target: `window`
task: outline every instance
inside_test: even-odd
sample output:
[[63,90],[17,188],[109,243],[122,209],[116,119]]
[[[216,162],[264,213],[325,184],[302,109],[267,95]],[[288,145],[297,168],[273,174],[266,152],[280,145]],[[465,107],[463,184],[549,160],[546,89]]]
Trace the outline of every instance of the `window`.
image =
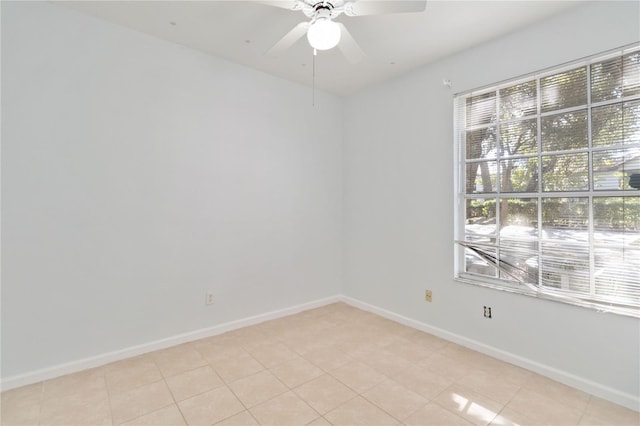
[[456,212],[456,278],[468,282],[640,317],[640,139],[640,44],[626,48],[455,97],[455,117],[457,185]]

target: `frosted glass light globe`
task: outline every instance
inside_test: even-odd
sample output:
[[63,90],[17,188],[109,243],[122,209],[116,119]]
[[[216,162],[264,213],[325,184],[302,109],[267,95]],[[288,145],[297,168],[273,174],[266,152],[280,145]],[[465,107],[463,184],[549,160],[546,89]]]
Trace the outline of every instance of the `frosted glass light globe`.
[[328,50],[336,46],[340,40],[341,33],[339,25],[331,20],[326,18],[319,18],[310,26],[307,32],[307,37],[310,44],[314,49],[321,50]]

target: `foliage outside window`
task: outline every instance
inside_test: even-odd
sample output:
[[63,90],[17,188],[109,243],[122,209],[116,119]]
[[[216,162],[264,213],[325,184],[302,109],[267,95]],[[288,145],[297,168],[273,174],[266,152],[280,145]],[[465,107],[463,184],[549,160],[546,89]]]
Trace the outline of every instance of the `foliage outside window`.
[[640,44],[488,88],[459,95],[455,97],[458,183],[456,234],[456,277],[461,280],[640,317],[640,191],[629,184],[640,175]]

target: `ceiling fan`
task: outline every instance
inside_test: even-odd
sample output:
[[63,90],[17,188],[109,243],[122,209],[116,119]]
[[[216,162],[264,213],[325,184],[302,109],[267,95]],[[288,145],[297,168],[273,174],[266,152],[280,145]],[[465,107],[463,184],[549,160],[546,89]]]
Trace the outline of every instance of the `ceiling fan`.
[[427,0],[360,0],[356,1],[334,0],[290,0],[286,1],[260,1],[260,3],[295,11],[302,11],[310,20],[299,23],[272,47],[265,54],[276,56],[289,48],[306,33],[309,43],[314,50],[328,50],[337,46],[350,62],[357,63],[363,59],[364,54],[345,26],[340,22],[335,22],[336,18],[343,14],[350,17],[398,13],[421,12],[425,10]]

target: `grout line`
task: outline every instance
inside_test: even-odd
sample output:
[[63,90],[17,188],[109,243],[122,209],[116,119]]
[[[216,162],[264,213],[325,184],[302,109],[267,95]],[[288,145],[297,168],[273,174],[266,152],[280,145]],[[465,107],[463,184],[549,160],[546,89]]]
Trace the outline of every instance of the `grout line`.
[[581,424],[581,422],[585,417],[592,400],[594,397],[593,395],[589,395],[589,399],[588,399],[583,411],[580,416],[578,423],[579,424]]
[[[363,398],[366,401],[371,404],[375,407],[382,411],[389,416],[395,420],[401,423],[403,423],[403,421],[395,416],[379,405],[375,402],[369,399],[364,393],[368,392],[367,390],[360,395],[359,396]],[[372,388],[368,390],[370,390],[378,386],[379,385],[377,385]]]
[[[468,423],[473,424],[468,419],[462,416],[461,416],[459,412],[455,412],[441,404],[437,401],[435,399],[431,402],[441,408],[463,420]],[[487,424],[490,424],[490,422],[487,422]]]
[[[343,406],[357,398],[362,396],[360,394],[354,391],[355,395],[349,398],[345,401],[339,404],[335,407],[331,409],[323,415],[323,417],[335,411],[339,408]],[[352,390],[354,389],[349,388]]]
[[406,424],[404,422],[419,411],[423,409],[428,405],[432,403],[432,401],[425,398],[427,401],[425,404],[414,410],[408,415],[403,419],[401,421],[402,424]]
[[[160,372],[163,377],[163,380],[168,391],[171,396],[174,403],[173,403],[180,414],[186,426],[187,425],[188,425],[187,421],[182,411],[179,406],[175,396],[172,390],[167,381],[167,377],[164,376],[164,374],[160,368]],[[167,407],[164,407],[160,409],[163,409]],[[188,370],[191,371],[193,370]]]
[[519,385],[518,388],[511,396],[501,409],[492,420],[490,423],[497,419],[505,410],[507,407],[519,393],[524,387],[523,385]]
[[[38,408],[38,416],[37,421],[39,426],[41,423],[42,415],[42,411],[44,403],[45,385],[45,381],[42,381],[40,387],[40,392]],[[105,382],[105,386],[106,388],[106,384]]]
[[[407,362],[407,366],[392,374],[379,372],[376,368],[376,360],[367,360],[367,351],[359,351],[360,347],[367,347],[366,343],[360,342],[354,347],[359,355],[355,356],[345,352],[340,351],[349,361],[335,368],[325,369],[308,359],[308,355],[314,353],[314,349],[307,350],[307,346],[314,347],[305,340],[311,333],[322,331],[322,337],[328,338],[329,344],[322,347],[331,347],[339,351],[340,339],[334,341],[331,336],[335,329],[339,329],[341,325],[331,321],[324,321],[324,326],[317,328],[315,323],[322,318],[341,318],[341,324],[361,324],[366,328],[397,334],[401,330],[389,329],[386,322],[391,320],[378,315],[376,317],[384,318],[385,322],[358,315],[348,315],[336,309],[329,311],[325,308],[328,312],[322,314],[322,310],[309,315],[303,315],[295,318],[299,313],[276,319],[270,321],[283,321],[288,317],[290,321],[303,320],[302,326],[309,326],[308,332],[290,334],[286,331],[300,322],[294,322],[289,325],[285,322],[279,323],[276,331],[270,329],[268,335],[273,339],[269,339],[250,350],[246,348],[247,343],[242,339],[251,339],[253,335],[249,333],[230,339],[223,339],[219,342],[212,341],[212,345],[218,344],[222,347],[238,347],[241,353],[248,355],[247,361],[255,361],[262,369],[240,377],[225,380],[220,374],[213,363],[203,355],[204,346],[199,349],[194,345],[184,351],[184,355],[191,351],[195,352],[205,361],[204,365],[193,366],[189,364],[186,370],[168,376],[163,372],[158,363],[159,358],[153,354],[162,355],[158,351],[130,357],[124,360],[116,361],[100,367],[100,376],[106,390],[112,424],[114,424],[114,415],[112,403],[112,390],[107,381],[107,376],[110,372],[107,366],[120,362],[125,362],[125,368],[136,368],[126,364],[126,361],[138,358],[143,358],[143,366],[147,367],[148,362],[160,373],[160,379],[132,387],[122,392],[128,392],[141,387],[162,381],[169,392],[173,403],[125,421],[125,423],[161,410],[173,405],[177,407],[186,424],[186,419],[173,392],[169,386],[168,379],[189,372],[206,367],[210,368],[219,379],[222,384],[184,399],[183,401],[223,387],[233,394],[250,416],[258,421],[250,409],[261,405],[290,392],[312,409],[319,417],[329,422],[325,416],[358,397],[362,397],[366,401],[398,421],[403,422],[364,395],[387,381],[392,381],[424,398],[427,402],[411,412],[405,420],[423,408],[432,403],[466,421],[469,421],[459,413],[448,408],[437,401],[438,397],[455,386],[470,390],[498,404],[502,407],[493,417],[492,421],[496,420],[519,393],[526,389],[551,399],[551,397],[542,393],[537,389],[527,387],[535,377],[546,377],[526,369],[530,373],[521,380],[512,382],[513,385],[517,385],[517,389],[508,399],[506,403],[499,402],[472,387],[460,383],[461,377],[454,378],[446,376],[441,376],[450,379],[451,383],[433,397],[429,398],[394,380],[397,375],[412,368],[423,368],[431,373],[440,376],[437,372],[430,370],[427,366],[428,360],[435,356],[441,356],[451,358],[451,354],[456,354],[458,349],[464,349],[460,354],[464,355],[467,350],[474,354],[481,352],[450,342],[436,349],[428,347],[418,349],[429,355],[420,361],[413,362],[394,352],[389,352],[392,356]],[[323,415],[298,393],[297,389],[325,375],[330,377],[352,391],[355,394]],[[239,380],[245,379],[266,372],[284,386],[285,390],[249,408],[239,397],[230,385]],[[385,378],[360,392],[335,376],[335,372],[351,363],[357,363],[373,369]],[[311,365],[318,370],[319,374],[294,385],[290,386],[283,382],[273,371],[285,364],[297,360],[302,360]],[[261,347],[280,344],[297,356],[293,359],[287,359],[277,363],[269,368],[251,353],[258,353]],[[38,423],[41,423],[43,406],[48,380],[44,380],[39,383]],[[581,411],[579,421],[585,418],[588,409],[595,397],[587,393],[588,398]],[[386,350],[394,341],[388,342],[385,335],[384,344],[372,344],[374,351]],[[295,335],[303,341],[296,351],[285,342],[295,342]],[[464,374],[477,370],[482,371],[490,375],[494,374],[484,368],[482,364]],[[206,337],[190,343],[195,343],[212,338]],[[511,363],[490,357],[494,360],[511,365]],[[349,308],[364,312],[361,308],[348,306]],[[225,360],[234,358],[233,354],[221,359]],[[454,359],[457,363],[466,362],[465,358],[460,360]],[[476,362],[472,356],[467,362]],[[410,342],[412,341],[402,335],[401,337]],[[357,327],[352,330],[359,331],[361,327]],[[517,412],[525,417],[530,417],[523,413]],[[237,413],[226,418],[234,417]],[[412,327],[407,324],[403,327]],[[261,324],[267,325],[269,321]],[[317,416],[313,421],[319,420]],[[565,385],[571,389],[575,388]]]
[[104,382],[105,389],[107,396],[107,400],[109,405],[109,409],[111,425],[115,425],[114,420],[113,407],[109,390],[109,387],[107,383],[106,375],[106,371],[102,370],[102,378]]

